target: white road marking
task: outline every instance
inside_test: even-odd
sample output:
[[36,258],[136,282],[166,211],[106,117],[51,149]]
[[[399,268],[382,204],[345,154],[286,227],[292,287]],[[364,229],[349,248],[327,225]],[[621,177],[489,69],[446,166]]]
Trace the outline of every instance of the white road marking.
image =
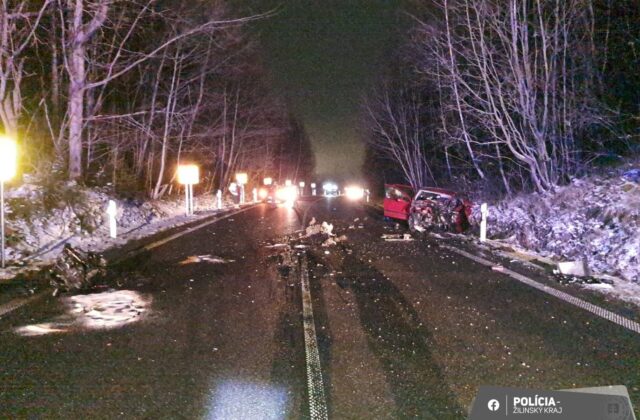
[[7,303],[0,306],[0,317],[1,317],[25,305],[41,298],[45,296],[49,292],[45,291],[41,292],[28,298],[23,298],[15,299]]
[[[253,208],[257,205],[251,205],[246,207],[207,221],[177,233],[168,237],[149,244],[143,247],[142,250],[150,250],[158,247],[176,239],[185,235],[193,232],[209,225],[225,219],[248,210]],[[132,255],[128,255],[129,258]],[[135,255],[136,251],[133,252]]]
[[[603,319],[607,320],[623,327],[633,332],[640,334],[640,323],[619,315],[601,307],[546,285],[533,280],[525,276],[505,268],[499,271],[527,285],[559,299],[570,304],[585,310]],[[484,265],[492,267],[496,265],[495,263],[467,252],[448,245],[443,245],[444,248],[448,249]]]
[[306,254],[303,253],[301,257],[300,273],[302,294],[303,312],[303,324],[305,344],[307,377],[310,417],[313,420],[321,420],[328,419],[328,413],[324,389],[321,366],[318,347],[308,275]]

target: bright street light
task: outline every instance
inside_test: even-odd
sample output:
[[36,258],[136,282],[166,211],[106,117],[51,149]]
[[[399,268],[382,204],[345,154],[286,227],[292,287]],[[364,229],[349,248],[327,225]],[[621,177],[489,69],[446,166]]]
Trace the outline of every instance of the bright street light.
[[178,182],[183,185],[191,185],[199,183],[199,166],[192,164],[186,164],[178,166],[177,174]]
[[299,186],[300,188],[304,188],[305,187],[305,183],[306,182],[303,181],[299,182]]
[[248,180],[248,176],[247,173],[236,173],[236,182],[241,185],[243,185],[247,184]]
[[285,186],[290,186],[292,185],[292,181],[288,179],[285,181]]
[[186,215],[188,216],[194,214],[193,185],[199,183],[199,166],[192,164],[185,164],[180,166],[179,164],[177,172],[178,182],[183,185],[185,185],[185,193],[186,199],[185,203],[186,207]]
[[1,258],[1,267],[5,268],[5,232],[4,209],[4,183],[15,177],[17,166],[17,145],[15,140],[7,136],[0,136],[0,214]]
[[265,179],[264,177],[263,184],[266,186],[272,185],[273,181],[271,177],[266,177]]

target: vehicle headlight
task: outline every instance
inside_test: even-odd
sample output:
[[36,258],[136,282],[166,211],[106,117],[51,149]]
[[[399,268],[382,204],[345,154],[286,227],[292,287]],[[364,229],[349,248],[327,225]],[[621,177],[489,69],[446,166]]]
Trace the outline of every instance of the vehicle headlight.
[[360,187],[356,186],[347,186],[349,187],[345,187],[345,194],[349,200],[359,200],[363,198],[364,196],[364,189]]

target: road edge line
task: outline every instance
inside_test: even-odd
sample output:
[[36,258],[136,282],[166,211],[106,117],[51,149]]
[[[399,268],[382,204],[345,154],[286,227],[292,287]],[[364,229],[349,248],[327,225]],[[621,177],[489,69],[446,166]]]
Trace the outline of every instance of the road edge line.
[[310,418],[313,420],[324,420],[328,419],[328,413],[318,347],[309,281],[306,253],[302,252],[300,270],[301,290],[303,309],[303,325],[305,345],[307,380],[309,403]]
[[0,306],[0,318],[26,305],[42,298],[48,294],[48,289],[27,298],[20,298],[12,300]]
[[193,232],[209,225],[257,207],[260,204],[255,204],[231,212],[218,217],[214,216],[214,218],[176,233],[167,237],[143,246],[140,248],[131,252],[131,253],[125,257],[128,258],[140,252],[150,250],[158,247],[185,235]]
[[[601,318],[616,324],[632,332],[640,334],[640,323],[620,315],[594,304],[529,278],[523,275],[503,267],[499,272],[505,274],[518,281],[572,305],[587,311]],[[481,257],[472,254],[449,245],[440,245],[444,248],[453,251],[474,261],[489,267],[493,267],[497,264]]]

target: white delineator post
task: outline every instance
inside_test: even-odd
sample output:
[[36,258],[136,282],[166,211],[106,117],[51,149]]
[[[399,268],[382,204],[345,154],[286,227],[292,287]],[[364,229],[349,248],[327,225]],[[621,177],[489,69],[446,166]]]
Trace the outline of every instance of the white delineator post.
[[245,204],[245,185],[246,185],[248,181],[248,177],[247,173],[241,172],[236,174],[236,181],[237,183],[240,187],[240,205]]
[[253,202],[257,202],[258,200],[258,192],[257,188],[253,188],[252,192],[253,196]]
[[481,206],[481,215],[482,217],[480,227],[480,241],[482,242],[486,241],[487,228],[487,224],[488,208],[487,203],[483,203]]
[[370,192],[367,188],[367,190],[365,190],[366,200],[367,203],[370,202]]
[[312,192],[312,196],[316,196],[316,183],[311,183]]
[[222,209],[222,191],[219,189],[216,194],[217,209],[220,210]]
[[107,210],[107,214],[109,217],[109,223],[110,237],[115,239],[117,236],[117,221],[116,223],[117,209],[116,202],[113,200],[109,200]]
[[190,202],[189,185],[187,184],[185,184],[185,213],[188,217],[190,214]]

